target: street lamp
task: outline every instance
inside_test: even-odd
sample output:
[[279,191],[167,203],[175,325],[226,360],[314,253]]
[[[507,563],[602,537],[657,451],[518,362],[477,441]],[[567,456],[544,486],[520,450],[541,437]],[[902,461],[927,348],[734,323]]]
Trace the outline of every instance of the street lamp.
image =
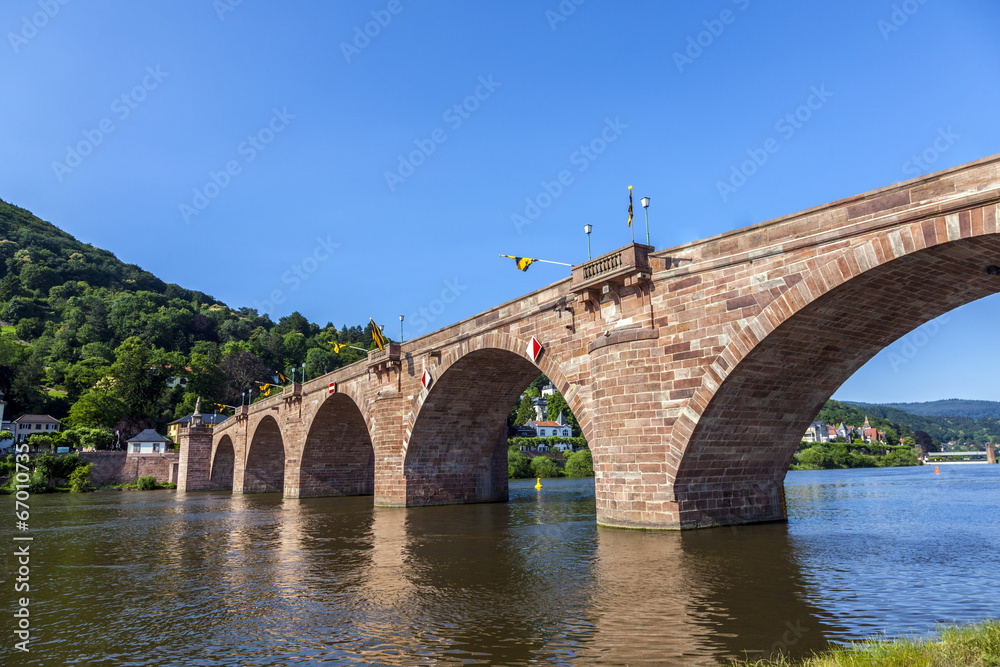
[[306,364],[304,361],[302,364],[302,377],[301,382],[304,383],[306,379]]
[[402,344],[403,340],[403,327],[404,315],[399,315],[400,327],[400,344]]
[[592,259],[591,253],[590,236],[592,229],[592,225],[588,224],[584,225],[584,230],[587,236],[588,246],[588,262]]
[[645,213],[646,226],[647,238],[647,246],[650,245],[649,231],[648,220],[648,209],[650,201],[650,197],[644,197],[641,199],[641,203],[644,209]]

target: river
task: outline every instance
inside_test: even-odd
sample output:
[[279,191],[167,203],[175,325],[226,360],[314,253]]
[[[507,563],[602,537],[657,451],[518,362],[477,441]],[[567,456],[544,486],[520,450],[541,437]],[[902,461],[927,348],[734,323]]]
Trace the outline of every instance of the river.
[[[2,665],[528,664],[714,665],[735,658],[785,651],[793,656],[874,633],[927,635],[939,623],[975,621],[1000,615],[995,577],[1000,563],[1000,466],[972,465],[888,469],[790,472],[785,481],[790,522],[669,534],[597,528],[592,480],[544,480],[540,492],[527,480],[512,482],[510,503],[406,509],[373,508],[371,498],[282,499],[278,496],[163,491],[49,495],[31,498],[31,653],[14,652],[9,612],[0,657]],[[6,547],[2,586],[12,601],[15,560]],[[4,528],[4,543],[12,545],[10,528]],[[13,497],[0,497],[13,514]]]

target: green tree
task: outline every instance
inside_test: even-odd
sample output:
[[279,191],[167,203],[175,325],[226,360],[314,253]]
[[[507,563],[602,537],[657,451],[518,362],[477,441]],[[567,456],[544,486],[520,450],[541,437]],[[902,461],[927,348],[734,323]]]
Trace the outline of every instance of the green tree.
[[121,420],[128,412],[128,406],[122,401],[117,398],[97,389],[91,389],[84,393],[70,408],[68,422],[75,427],[100,427],[111,428]]
[[514,422],[515,426],[520,426],[524,424],[528,421],[534,419],[535,412],[531,398],[525,394],[520,402]]
[[531,460],[530,466],[533,477],[546,478],[558,477],[559,473],[558,465],[552,459],[545,456],[537,456]]
[[112,395],[126,405],[126,415],[142,419],[152,417],[158,413],[159,400],[166,390],[166,380],[172,373],[165,367],[163,355],[137,337],[133,336],[125,340],[115,351],[116,360],[111,368],[111,375],[114,381]]
[[284,368],[295,367],[299,367],[306,359],[307,350],[306,339],[302,333],[295,332],[285,334],[283,339],[284,363]]
[[84,492],[91,490],[90,481],[90,476],[94,467],[94,463],[78,466],[70,475],[68,479],[70,486],[71,492]]
[[550,421],[558,421],[561,414],[565,421],[572,429],[572,436],[577,437],[580,435],[581,431],[578,421],[561,393],[556,392],[547,399],[547,414]]
[[565,469],[567,476],[576,478],[585,477],[594,477],[594,472],[592,455],[589,449],[582,449],[570,455],[566,462]]
[[508,479],[514,479],[532,477],[531,460],[526,456],[515,446],[508,449]]

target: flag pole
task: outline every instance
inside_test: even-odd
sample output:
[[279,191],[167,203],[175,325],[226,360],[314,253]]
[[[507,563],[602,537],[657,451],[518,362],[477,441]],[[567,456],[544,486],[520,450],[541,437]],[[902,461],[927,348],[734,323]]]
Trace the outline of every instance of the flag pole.
[[634,226],[630,223],[632,223],[633,213],[632,190],[632,186],[628,186],[629,192],[629,219],[628,223],[631,231],[632,239],[632,243],[635,244],[634,237]]
[[[534,258],[529,258],[533,262],[540,262],[573,267],[572,264],[554,261],[540,259]],[[499,256],[502,257],[514,259],[518,259],[514,256],[506,255],[501,253]]]

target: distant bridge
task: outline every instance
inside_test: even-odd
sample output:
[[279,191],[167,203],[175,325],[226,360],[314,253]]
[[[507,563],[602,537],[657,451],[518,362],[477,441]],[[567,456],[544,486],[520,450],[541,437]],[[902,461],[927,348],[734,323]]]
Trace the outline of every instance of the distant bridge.
[[948,460],[960,457],[974,459],[970,462],[981,462],[993,464],[997,463],[995,452],[994,444],[988,444],[986,450],[982,451],[954,452],[927,452],[924,457],[924,462],[955,463],[960,463],[964,461]]
[[608,526],[679,529],[785,519],[782,481],[803,432],[833,392],[876,353],[912,329],[957,307],[1000,291],[1000,155],[665,251],[634,243],[572,268],[571,277],[420,338],[370,353],[366,359],[238,410],[234,417],[215,427],[182,427],[179,490],[230,489],[236,493],[281,492],[288,497],[371,494],[378,506],[410,506],[507,500],[505,419],[513,402],[540,371],[563,392],[594,452],[597,522]]

